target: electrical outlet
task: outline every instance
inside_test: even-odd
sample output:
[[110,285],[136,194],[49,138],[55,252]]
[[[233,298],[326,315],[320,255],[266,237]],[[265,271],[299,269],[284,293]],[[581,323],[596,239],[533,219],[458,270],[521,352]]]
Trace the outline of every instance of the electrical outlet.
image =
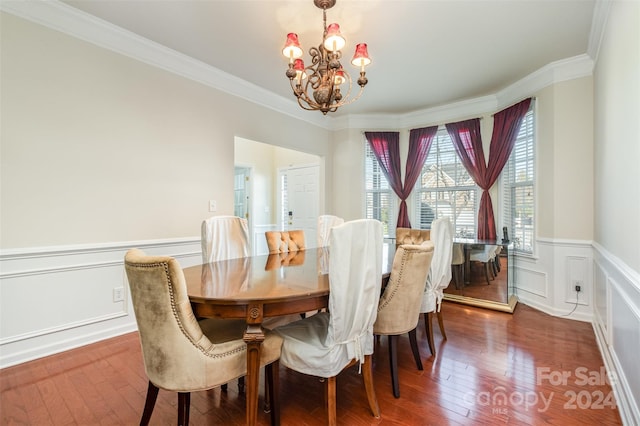
[[118,287],[113,289],[113,301],[114,303],[123,301],[124,299],[124,288],[122,287]]
[[579,293],[580,292],[582,291],[583,283],[581,280],[573,280],[572,282],[574,291]]
[[216,212],[217,210],[217,204],[215,200],[209,200],[209,212]]

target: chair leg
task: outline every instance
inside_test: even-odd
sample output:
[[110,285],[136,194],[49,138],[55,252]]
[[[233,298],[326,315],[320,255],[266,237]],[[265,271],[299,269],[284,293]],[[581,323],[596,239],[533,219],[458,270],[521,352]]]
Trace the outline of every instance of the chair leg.
[[326,378],[325,383],[325,388],[326,390],[325,395],[327,407],[328,422],[329,426],[336,426],[337,424],[336,394],[336,376]]
[[396,399],[400,397],[398,376],[397,365],[397,336],[393,335],[389,335],[388,338],[390,368],[392,385],[393,394]]
[[265,397],[270,399],[270,409],[271,425],[276,426],[280,424],[280,414],[279,391],[279,361],[277,360],[265,367],[265,380],[267,388],[265,390]]
[[485,268],[484,266],[485,277],[488,285],[490,284],[489,273],[489,267],[490,267],[488,262],[484,264]]
[[431,323],[432,313],[424,313],[425,330],[427,338],[429,348],[432,355],[435,356],[436,352],[433,337],[433,331],[431,325]]
[[416,334],[416,328],[412,329],[414,330],[409,331],[409,338],[411,347],[416,365],[418,370],[422,371],[423,369],[422,362],[421,364],[421,359],[417,342]]
[[443,316],[441,310],[437,312],[437,317],[439,326],[442,336],[444,340],[447,340],[446,334],[444,329]]
[[188,426],[189,422],[190,397],[190,392],[178,392],[178,420],[177,422],[178,426]]
[[154,385],[150,380],[148,386],[147,395],[142,417],[140,422],[140,426],[146,426],[148,425],[157,399],[159,388]]
[[238,378],[238,392],[241,394],[243,394],[245,390],[245,377],[243,376]]
[[371,355],[365,355],[364,363],[362,368],[362,372],[364,380],[365,387],[370,408],[374,417],[376,418],[380,418],[380,411],[375,392],[373,381],[372,363],[372,359]]

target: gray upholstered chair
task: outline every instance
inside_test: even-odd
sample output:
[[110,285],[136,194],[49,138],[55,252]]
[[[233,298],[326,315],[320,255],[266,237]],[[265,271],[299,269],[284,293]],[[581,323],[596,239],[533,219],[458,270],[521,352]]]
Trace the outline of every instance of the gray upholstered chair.
[[[196,320],[192,311],[182,270],[175,258],[160,256],[147,256],[141,250],[133,249],[125,254],[125,268],[129,283],[141,344],[145,369],[149,382],[145,406],[140,424],[145,425],[150,421],[159,389],[178,392],[178,425],[188,424],[189,416],[190,392],[210,389],[245,375],[247,370],[246,345],[242,338],[244,329],[240,323],[213,319]],[[282,338],[276,334],[267,332],[262,347],[260,365],[266,366],[267,376],[271,385],[269,391],[272,402],[271,419],[273,425],[279,423],[278,391],[277,387],[278,361],[281,352]]]
[[268,249],[270,254],[279,253],[284,253],[306,249],[304,231],[302,230],[291,230],[289,231],[266,231],[265,236]]
[[400,397],[397,366],[397,337],[408,332],[416,365],[419,370],[423,369],[416,339],[416,329],[419,318],[422,297],[434,250],[433,242],[426,241],[419,245],[400,245],[395,254],[389,281],[379,302],[377,317],[373,331],[377,335],[388,335],[388,341],[390,365],[393,393],[396,398]]
[[361,365],[369,406],[374,416],[378,418],[380,414],[374,387],[371,360],[373,349],[373,328],[381,289],[382,269],[382,249],[383,239],[382,224],[377,220],[364,219],[348,222],[332,228],[330,235],[329,279],[330,291],[328,312],[321,312],[302,320],[274,329],[283,339],[281,362],[284,366],[305,374],[325,378],[325,399],[327,406],[329,425],[335,425],[337,421],[336,402],[336,376],[347,367],[356,364]]

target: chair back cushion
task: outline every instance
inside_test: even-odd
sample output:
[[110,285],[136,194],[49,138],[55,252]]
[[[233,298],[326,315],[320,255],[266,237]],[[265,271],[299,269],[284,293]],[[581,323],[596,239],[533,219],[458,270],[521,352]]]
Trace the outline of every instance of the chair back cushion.
[[430,272],[427,278],[427,283],[423,296],[420,311],[424,313],[435,311],[442,299],[443,295],[443,290],[448,287],[452,277],[451,264],[452,266],[453,242],[453,225],[448,217],[443,217],[432,221],[431,235],[434,246],[434,252]]
[[317,234],[317,247],[324,247],[329,246],[330,242],[330,230],[334,227],[340,225],[344,223],[344,219],[333,215],[322,215],[318,217]]
[[247,221],[246,219],[234,216],[214,216],[203,221],[201,227],[201,239],[203,263],[207,263],[222,260],[240,258],[249,256],[249,235]]
[[294,251],[305,250],[306,246],[305,243],[304,230],[291,230],[289,231],[266,231],[265,235],[268,249],[270,254],[279,253],[285,253]]
[[403,245],[416,245],[420,244],[425,241],[430,240],[431,231],[427,230],[407,228],[396,228],[396,247]]
[[395,254],[391,274],[383,295],[380,299],[378,308],[377,319],[374,326],[374,334],[399,335],[413,330],[417,326],[420,310],[421,300],[434,253],[434,244],[430,241],[426,241],[419,245],[400,245]]

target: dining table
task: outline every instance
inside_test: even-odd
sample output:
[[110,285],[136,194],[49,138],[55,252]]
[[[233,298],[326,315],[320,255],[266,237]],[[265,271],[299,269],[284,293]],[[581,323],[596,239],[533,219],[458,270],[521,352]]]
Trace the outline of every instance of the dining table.
[[[304,313],[328,307],[329,295],[329,264],[330,250],[327,246],[286,253],[263,255],[217,261],[184,268],[187,290],[194,314],[198,318],[244,319],[246,323],[243,339],[247,346],[247,373],[245,377],[246,395],[246,425],[255,425],[257,421],[261,345],[265,338],[263,321],[268,318]],[[385,243],[382,247],[382,281],[388,280],[392,268],[395,245]]]

